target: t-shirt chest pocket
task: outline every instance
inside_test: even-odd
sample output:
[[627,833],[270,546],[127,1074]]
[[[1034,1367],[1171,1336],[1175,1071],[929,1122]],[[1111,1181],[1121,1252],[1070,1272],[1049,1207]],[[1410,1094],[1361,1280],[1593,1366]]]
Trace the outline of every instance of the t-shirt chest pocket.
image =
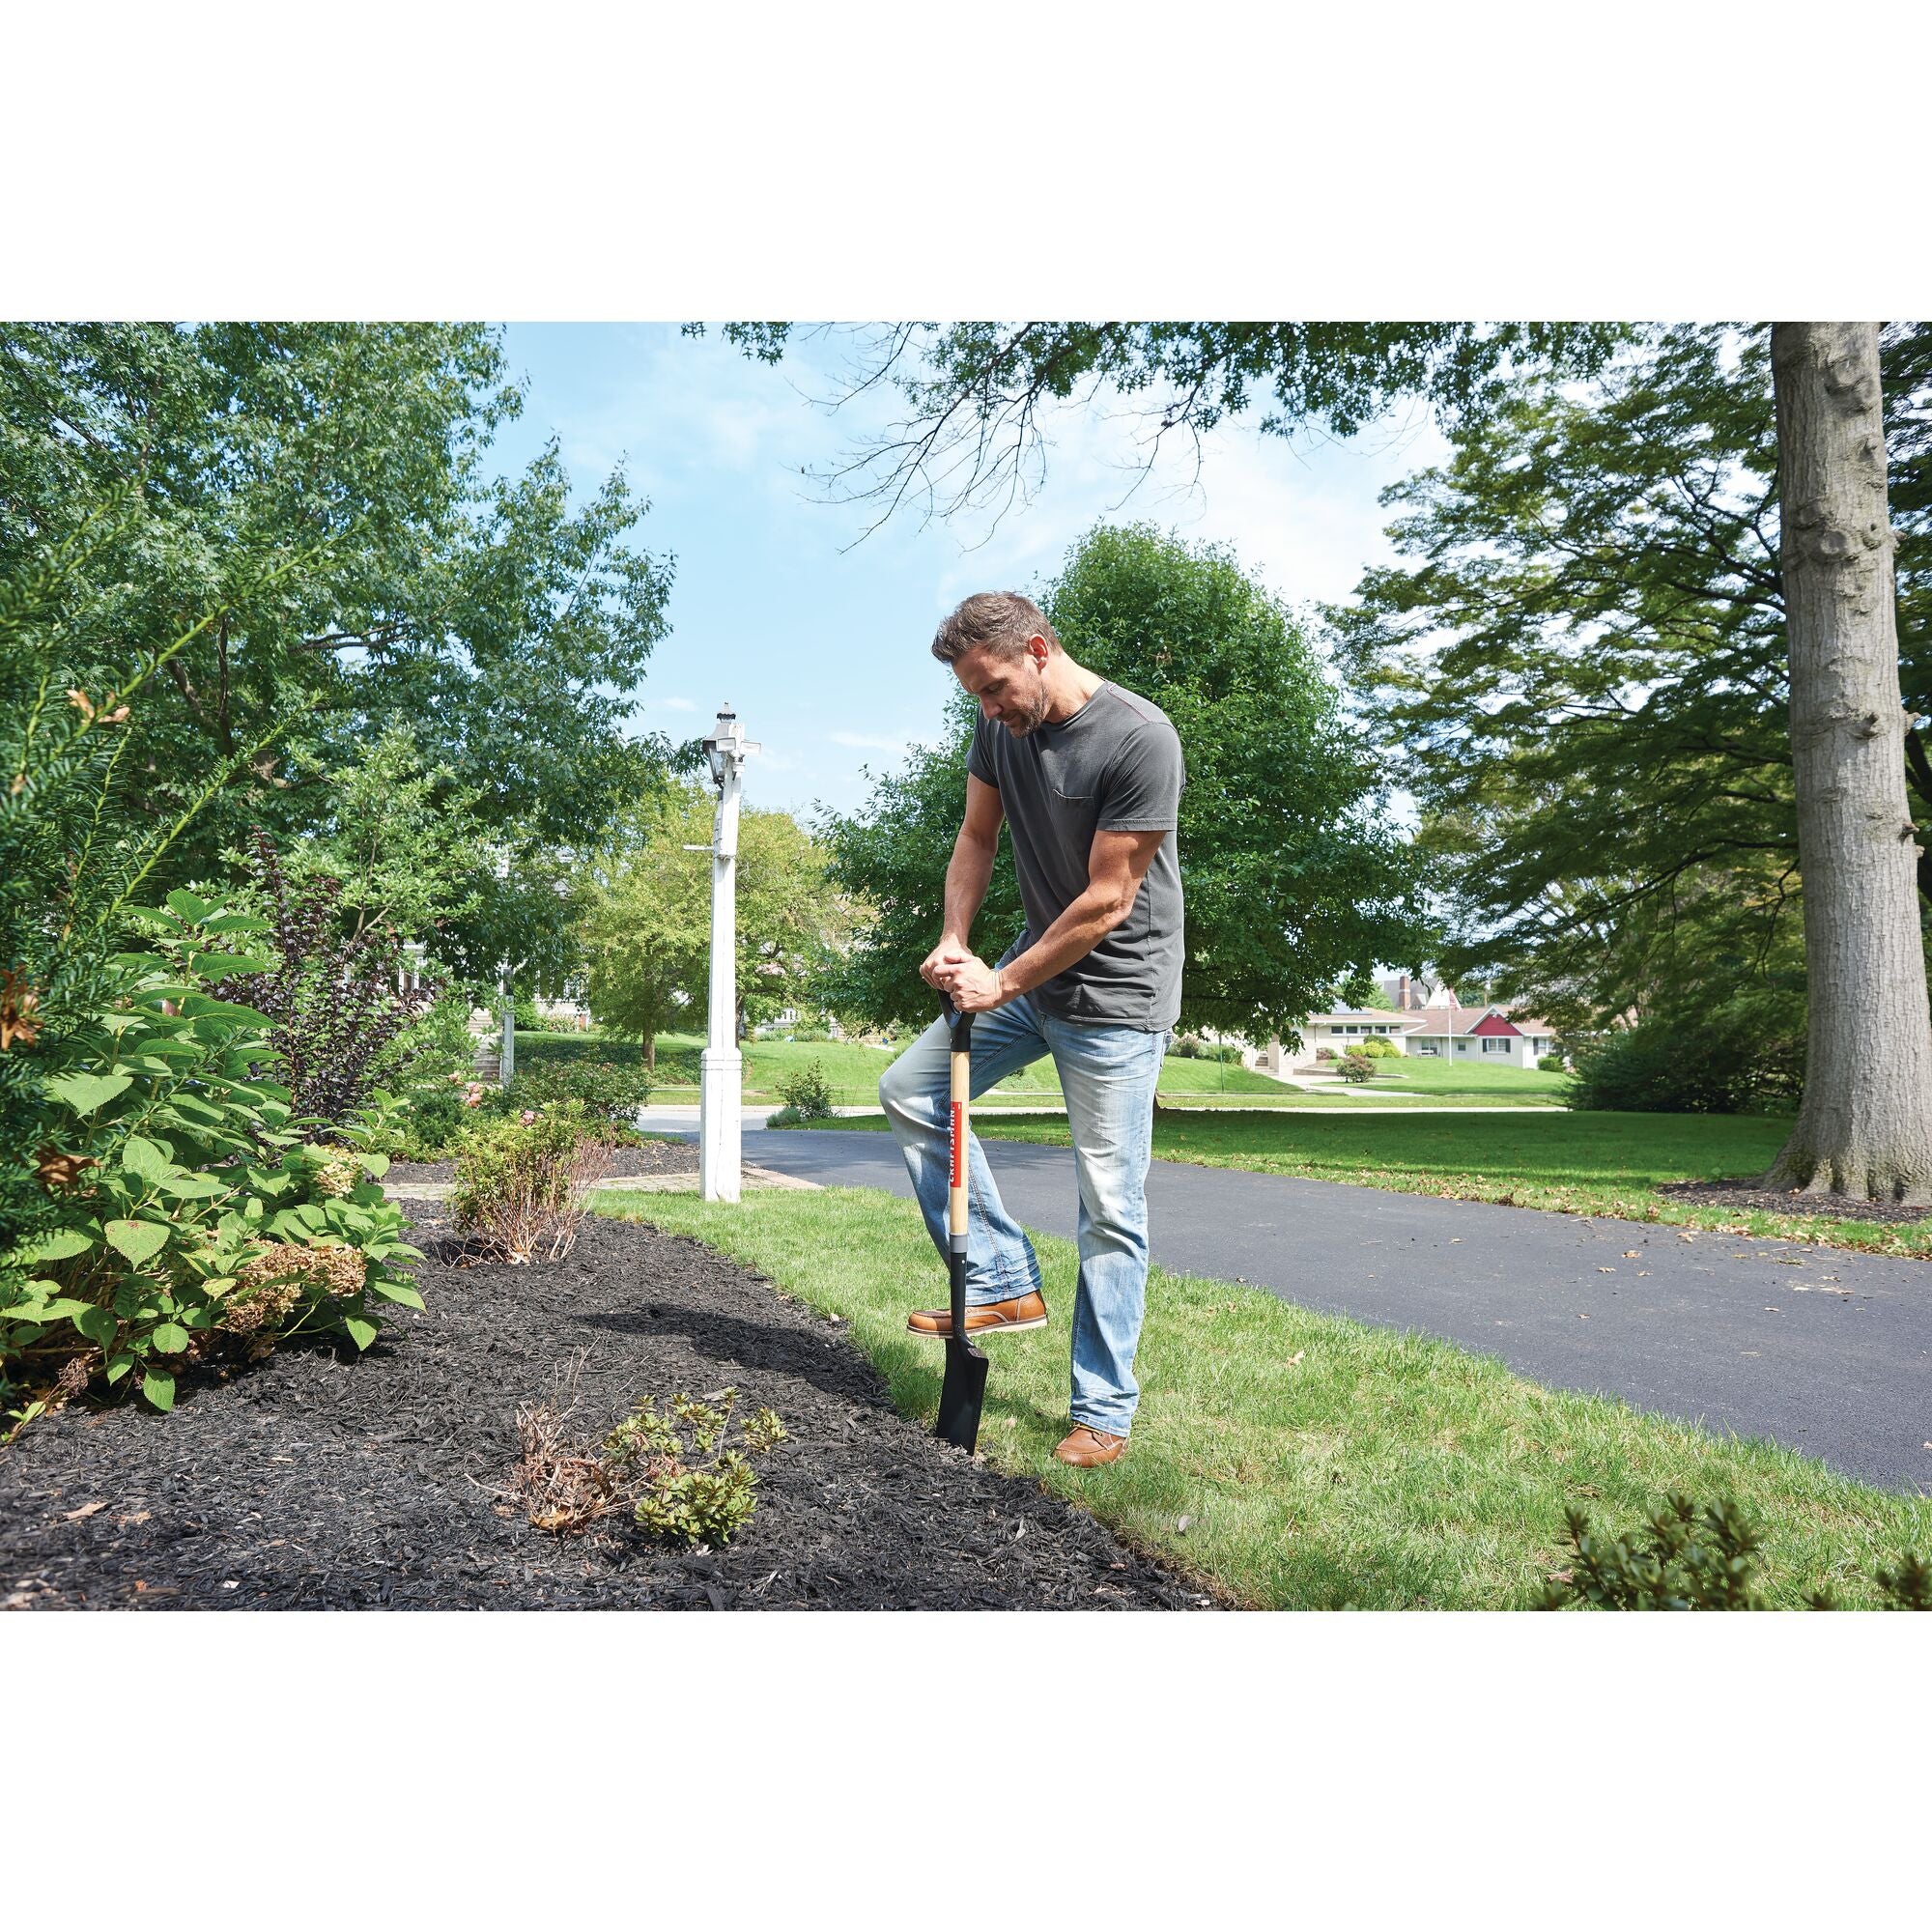
[[1053,817],[1056,840],[1070,849],[1083,863],[1096,826],[1100,802],[1095,775],[1072,758],[1042,756],[1042,769]]

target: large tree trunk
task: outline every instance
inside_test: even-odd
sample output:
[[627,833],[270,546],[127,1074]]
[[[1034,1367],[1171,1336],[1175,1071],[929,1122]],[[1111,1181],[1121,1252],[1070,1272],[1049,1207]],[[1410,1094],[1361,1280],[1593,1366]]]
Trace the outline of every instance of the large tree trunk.
[[1760,1186],[1914,1204],[1932,1203],[1932,1035],[1916,886],[1917,846],[1905,794],[1904,729],[1895,633],[1893,541],[1889,520],[1877,325],[1796,323],[1776,325],[1772,339],[1778,446],[1782,570],[1789,627],[1790,707],[1808,986],[1808,1059],[1804,1092],[1795,1129]]

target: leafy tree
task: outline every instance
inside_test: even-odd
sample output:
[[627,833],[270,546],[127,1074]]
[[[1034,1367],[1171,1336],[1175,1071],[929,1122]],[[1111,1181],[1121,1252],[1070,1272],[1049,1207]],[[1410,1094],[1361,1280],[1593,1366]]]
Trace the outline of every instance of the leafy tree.
[[[1388,493],[1406,512],[1393,531],[1408,562],[1366,576],[1357,607],[1329,613],[1364,715],[1422,804],[1420,840],[1460,917],[1445,971],[1495,970],[1499,990],[1576,1029],[1643,1021],[1661,1072],[1614,1091],[1790,1101],[1792,1068],[1804,1065],[1806,981],[1769,336],[1764,329],[1657,329],[1587,388],[1533,380],[1456,436],[1453,459]],[[1900,484],[1897,564],[1904,688],[1932,710],[1932,518],[1925,451],[1931,328],[1901,325],[1887,332],[1888,421]],[[1723,1041],[1723,1079],[1673,1082],[1668,1065],[1699,1063]],[[1900,752],[1908,773],[1926,763],[1918,732]]]
[[493,992],[507,962],[526,1007],[533,989],[554,992],[577,965],[570,883],[575,863],[571,847],[506,838],[484,822],[478,793],[460,784],[451,766],[431,762],[412,730],[396,724],[328,775],[327,818],[283,856],[282,868],[294,886],[332,880],[349,940],[381,926],[399,941],[422,943],[429,960],[449,969],[477,997]]
[[[896,772],[867,773],[872,793],[855,812],[828,816],[822,827],[834,881],[864,907],[851,946],[830,962],[820,990],[826,1006],[866,1025],[923,1027],[935,1014],[938,1003],[915,970],[936,941],[943,910],[943,882],[959,826],[966,789],[966,759],[977,705],[962,690],[948,698],[940,745],[913,747]],[[997,956],[991,935],[1017,933],[1025,920],[1008,842],[1001,840],[976,927]]]
[[[1370,972],[1378,958],[1414,958],[1428,940],[1410,851],[1386,819],[1382,772],[1343,723],[1335,696],[1293,618],[1220,548],[1191,545],[1145,526],[1095,528],[1071,552],[1042,604],[1065,647],[1079,663],[1160,704],[1179,731],[1188,769],[1178,838],[1186,900],[1187,955],[1180,1026],[1260,1037],[1289,1029],[1338,977]],[[962,692],[949,705],[946,749],[915,752],[899,772],[881,781],[864,810],[829,827],[836,880],[875,911],[838,975],[841,1001],[880,1021],[928,1018],[932,1000],[915,969],[938,936],[945,869],[964,802],[964,758],[976,707]],[[981,952],[993,957],[1024,924],[1005,845],[976,928]]]
[[[590,863],[581,891],[578,934],[588,967],[590,1004],[604,1025],[642,1040],[647,1065],[655,1065],[655,1037],[679,1025],[703,1024],[707,1007],[712,866],[705,854],[683,848],[711,843],[715,801],[707,785],[681,783],[633,815],[625,840]],[[827,877],[827,855],[783,812],[747,809],[741,811],[736,877],[738,1022],[741,1029],[810,997],[849,920]]]
[[432,945],[444,926],[478,913],[495,883],[495,855],[487,828],[477,813],[478,793],[458,784],[451,767],[428,763],[409,726],[392,725],[327,775],[327,819],[281,857],[280,869],[290,885],[299,889],[325,877],[335,882],[338,903],[353,941],[375,928],[386,928],[402,941]]
[[646,1064],[655,1066],[655,1037],[703,1009],[708,936],[710,869],[699,854],[684,852],[682,845],[706,841],[709,832],[707,805],[698,787],[689,784],[629,816],[626,825],[627,841],[592,868],[581,891],[578,937],[586,963],[589,1002],[601,1025],[642,1041]]
[[1349,1006],[1357,1009],[1395,1010],[1394,1003],[1383,989],[1379,981],[1364,974],[1351,980],[1348,986],[1343,989],[1343,995]]
[[617,473],[577,509],[554,443],[518,477],[494,480],[485,470],[491,437],[522,408],[495,333],[475,325],[250,324],[171,325],[0,325],[0,579],[11,579],[43,553],[106,523],[68,611],[72,682],[102,691],[130,653],[156,650],[213,611],[219,614],[175,655],[134,723],[135,763],[155,816],[229,759],[240,764],[178,856],[204,870],[259,820],[282,839],[328,820],[328,775],[393,723],[412,726],[487,826],[543,841],[581,837],[650,780],[667,748],[625,736],[626,700],[662,631],[670,566],[631,547],[643,509]]
[[[1405,512],[1391,530],[1407,562],[1366,575],[1356,607],[1330,611],[1339,656],[1361,708],[1422,808],[1419,840],[1459,920],[1440,965],[1454,979],[1494,970],[1499,991],[1577,1027],[1741,997],[1803,998],[1803,974],[1782,585],[1776,560],[1776,443],[1766,333],[1712,327],[1658,330],[1589,387],[1528,379],[1488,414],[1458,431],[1452,461],[1396,485],[1385,499]],[[1922,495],[1900,535],[1901,608],[1922,609],[1932,585],[1932,528]],[[1904,329],[1891,342],[1896,421],[1915,407],[1911,368],[1932,348],[1932,331]],[[1932,654],[1907,643],[1908,688],[1932,683]]]
[[[1696,992],[1705,950],[1674,944],[1689,923],[1717,918],[1755,958],[1796,923],[1790,819],[1776,575],[1761,534],[1768,507],[1769,384],[1760,342],[1727,374],[1721,331],[1668,330],[1586,390],[1532,381],[1458,434],[1452,462],[1396,485],[1386,499],[1407,510],[1391,532],[1412,563],[1368,573],[1355,608],[1331,612],[1342,665],[1369,724],[1422,807],[1419,839],[1459,925],[1439,964],[1453,978],[1495,970],[1503,997],[1531,1000],[1557,1020],[1585,1027],[1649,1011],[1674,988]],[[1769,860],[1770,873],[1737,892],[1732,875]]]

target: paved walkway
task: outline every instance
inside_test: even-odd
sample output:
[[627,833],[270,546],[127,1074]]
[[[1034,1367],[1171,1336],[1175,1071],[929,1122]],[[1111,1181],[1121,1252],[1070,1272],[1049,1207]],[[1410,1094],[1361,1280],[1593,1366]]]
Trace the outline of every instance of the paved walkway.
[[[1886,1488],[1932,1494],[1932,1264],[1699,1231],[1688,1241],[1672,1226],[1561,1214],[1156,1160],[1149,1180],[1153,1258],[1168,1269],[1259,1286],[1307,1308],[1426,1332],[1500,1356],[1516,1371],[1547,1385],[1621,1396],[1634,1406],[1702,1422],[1716,1432],[1769,1436]],[[760,1131],[758,1164],[826,1185],[873,1185],[909,1198],[910,1181],[894,1143],[885,1134]],[[1068,1238],[1074,1234],[1075,1190],[1070,1150],[987,1140],[984,1145],[1008,1205],[1025,1224]]]

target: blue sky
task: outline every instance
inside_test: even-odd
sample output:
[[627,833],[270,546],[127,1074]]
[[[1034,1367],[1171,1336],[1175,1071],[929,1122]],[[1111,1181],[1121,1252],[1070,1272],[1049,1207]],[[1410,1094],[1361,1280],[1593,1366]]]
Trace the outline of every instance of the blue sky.
[[1164,451],[1151,477],[1133,490],[1141,431],[1115,404],[1050,418],[1046,479],[1028,506],[961,523],[922,525],[906,512],[860,542],[869,518],[860,506],[832,505],[801,469],[834,463],[862,428],[887,419],[883,406],[863,421],[816,407],[851,345],[820,338],[776,368],[751,362],[718,337],[683,338],[675,324],[512,324],[505,333],[508,366],[527,386],[526,414],[497,438],[498,459],[519,469],[554,432],[577,490],[592,489],[619,461],[652,507],[639,533],[644,548],[676,556],[669,627],[639,694],[640,724],[686,738],[729,698],[765,753],[748,768],[747,802],[808,815],[816,805],[849,810],[867,795],[863,768],[891,769],[910,743],[935,736],[951,676],[927,652],[938,619],[966,593],[990,587],[1037,591],[1080,534],[1101,520],[1150,519],[1188,536],[1231,543],[1244,566],[1293,606],[1348,596],[1365,564],[1388,557],[1378,490],[1440,452],[1434,428],[1413,418],[1343,443],[1264,440],[1240,421],[1210,437],[1198,478],[1191,449]]

